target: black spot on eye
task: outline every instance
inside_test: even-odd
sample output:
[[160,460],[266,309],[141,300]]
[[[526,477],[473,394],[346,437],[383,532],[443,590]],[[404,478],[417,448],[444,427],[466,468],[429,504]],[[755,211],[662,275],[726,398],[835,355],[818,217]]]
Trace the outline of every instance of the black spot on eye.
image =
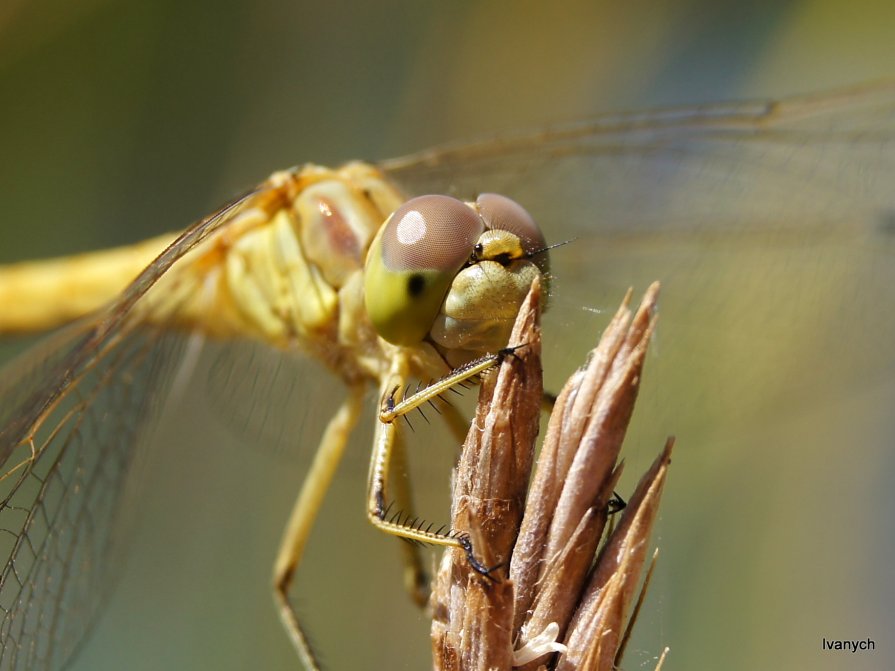
[[418,297],[423,291],[425,287],[425,278],[419,274],[413,274],[408,278],[407,287],[408,294],[412,297]]

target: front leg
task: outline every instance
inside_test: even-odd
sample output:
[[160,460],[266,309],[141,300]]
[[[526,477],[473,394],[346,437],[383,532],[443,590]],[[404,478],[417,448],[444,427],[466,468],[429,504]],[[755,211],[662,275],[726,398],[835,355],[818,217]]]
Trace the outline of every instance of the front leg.
[[387,486],[392,458],[398,438],[396,419],[426,403],[457,385],[477,376],[500,363],[504,357],[512,355],[514,348],[508,348],[495,354],[487,355],[453,371],[449,375],[396,403],[395,392],[406,385],[406,376],[394,373],[381,385],[384,399],[377,426],[368,480],[367,515],[372,524],[386,533],[419,543],[458,548],[464,551],[473,567],[482,574],[488,575],[492,569],[481,564],[475,557],[468,537],[443,527],[435,528],[400,512],[392,512],[387,495]]

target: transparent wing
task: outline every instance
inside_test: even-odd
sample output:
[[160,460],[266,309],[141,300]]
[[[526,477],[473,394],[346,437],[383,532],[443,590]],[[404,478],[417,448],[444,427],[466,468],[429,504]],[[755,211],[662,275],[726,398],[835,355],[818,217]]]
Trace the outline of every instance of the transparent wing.
[[895,272],[892,225],[895,201],[895,82],[823,96],[773,103],[695,108],[615,117],[477,144],[452,147],[386,163],[385,170],[410,193],[448,191],[464,197],[491,190],[514,197],[537,217],[550,243],[571,241],[552,252],[553,289],[547,323],[557,330],[548,371],[568,371],[586,347],[575,336],[601,327],[601,310],[613,306],[629,285],[640,291],[654,278],[663,281],[662,315],[654,363],[647,374],[662,377],[656,422],[668,421],[665,430],[684,431],[709,426],[731,430],[730,417],[755,418],[762,407],[808,406],[823,393],[831,395],[880,378],[893,369],[895,320],[891,310]]
[[[203,385],[202,391],[214,418],[241,442],[263,453],[280,455],[295,463],[313,455],[320,432],[307,430],[318,421],[321,409],[317,403],[310,399],[308,380],[314,380],[314,397],[326,399],[340,398],[345,393],[344,384],[321,364],[295,351],[282,351],[257,341],[206,342],[196,375]],[[367,455],[361,452],[363,467],[361,472],[365,474]]]
[[11,474],[0,486],[3,571],[0,575],[0,639],[0,667],[7,669],[59,669],[73,652],[114,580],[118,565],[120,536],[116,532],[128,523],[119,513],[135,509],[122,500],[136,492],[129,484],[139,439],[144,441],[161,399],[168,366],[178,363],[178,338],[165,337],[159,332],[140,329],[134,332],[80,376],[77,385],[64,395],[32,437],[40,457],[31,465]]
[[0,427],[8,427],[21,409],[22,405],[35,390],[45,385],[49,376],[58,370],[61,362],[87,334],[94,325],[92,320],[84,319],[48,336],[29,349],[26,356],[18,356],[4,366],[0,375],[0,397],[7,401],[0,409]]
[[541,132],[501,138],[475,144],[450,146],[382,164],[387,173],[411,194],[447,192],[463,197],[490,189],[520,199],[548,231],[555,234],[649,236],[680,234],[709,236],[754,233],[759,230],[806,232],[835,225],[866,230],[890,223],[895,196],[890,182],[895,168],[895,86],[894,82],[825,96],[800,98],[782,102],[697,107],[599,118],[590,122],[550,128]]
[[78,374],[108,347],[113,347],[122,330],[129,323],[133,307],[171,266],[197,245],[224,226],[260,192],[253,190],[237,198],[189,228],[172,243],[163,253],[132,282],[119,298],[98,316],[92,328],[86,329],[82,340],[71,348],[49,356],[47,365],[35,366],[26,361],[15,364],[16,371],[39,370],[40,375],[32,375],[37,384],[15,389],[7,402],[12,409],[0,425],[0,463],[5,464],[11,454],[28,435],[43,414],[66,393]]
[[0,444],[2,461],[0,491],[0,669],[57,669],[64,665],[82,639],[115,576],[122,529],[127,527],[125,516],[135,508],[127,502],[136,492],[133,475],[138,445],[146,440],[173,372],[179,367],[188,335],[138,322],[133,308],[164,272],[201,240],[228,222],[252,194],[242,197],[187,231],[148,268],[108,310],[55,336],[11,364],[2,374]]

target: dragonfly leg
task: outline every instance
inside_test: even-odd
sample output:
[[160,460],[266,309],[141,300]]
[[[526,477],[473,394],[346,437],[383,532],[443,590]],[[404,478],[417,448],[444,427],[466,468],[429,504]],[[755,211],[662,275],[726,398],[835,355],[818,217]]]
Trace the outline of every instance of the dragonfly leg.
[[[412,543],[401,543],[404,566],[404,585],[416,605],[422,608],[428,603],[430,592],[430,578],[423,564],[419,545]],[[447,425],[458,445],[463,443],[468,427],[468,422],[453,405],[444,404],[440,411],[440,417]],[[399,475],[393,479],[396,506],[404,513],[405,519],[411,519],[413,508],[412,486],[408,478]],[[393,461],[397,475],[406,471],[406,445],[403,433],[397,432],[393,449]]]
[[[487,354],[457,368],[444,377],[432,382],[424,388],[396,402],[394,396],[401,384],[389,389],[385,389],[383,394],[384,402],[379,414],[380,423],[391,423],[396,419],[423,405],[432,399],[446,393],[452,388],[478,376],[484,372],[498,365],[506,356],[511,356],[522,345],[514,347],[508,347],[492,354]],[[404,383],[399,379],[399,383]]]
[[384,532],[419,543],[458,548],[463,551],[476,570],[485,575],[489,574],[489,568],[482,565],[475,558],[468,537],[451,531],[423,526],[400,512],[391,515],[387,492],[390,468],[397,437],[397,418],[447,391],[452,387],[475,377],[496,365],[506,356],[511,356],[515,348],[507,348],[497,353],[482,357],[453,371],[448,375],[396,403],[394,397],[395,392],[406,381],[399,375],[392,375],[383,385],[382,391],[384,400],[376,430],[367,490],[368,494],[367,515],[372,524]]
[[[414,543],[401,543],[401,550],[404,567],[404,585],[414,604],[421,608],[428,604],[430,577],[425,567],[419,545]],[[394,466],[392,482],[394,494],[394,503],[393,508],[401,511],[404,519],[412,519],[414,507],[411,482],[409,477],[404,476],[407,470],[406,463],[407,459],[406,444],[403,434],[397,433],[393,449],[393,462]]]
[[349,394],[328,424],[290,516],[275,563],[273,580],[274,595],[280,614],[281,619],[302,662],[309,671],[317,671],[319,666],[300,624],[299,619],[288,597],[295,573],[303,554],[304,548],[314,522],[352,432],[362,412],[365,387],[358,385],[349,389]]

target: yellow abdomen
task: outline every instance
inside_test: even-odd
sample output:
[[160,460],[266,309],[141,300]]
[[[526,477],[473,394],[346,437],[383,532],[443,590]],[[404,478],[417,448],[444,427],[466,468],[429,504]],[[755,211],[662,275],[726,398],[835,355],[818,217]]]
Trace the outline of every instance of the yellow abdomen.
[[0,268],[0,333],[23,333],[47,330],[82,317],[102,307],[117,295],[176,238],[176,234],[165,234],[130,246],[60,258],[14,264]]

